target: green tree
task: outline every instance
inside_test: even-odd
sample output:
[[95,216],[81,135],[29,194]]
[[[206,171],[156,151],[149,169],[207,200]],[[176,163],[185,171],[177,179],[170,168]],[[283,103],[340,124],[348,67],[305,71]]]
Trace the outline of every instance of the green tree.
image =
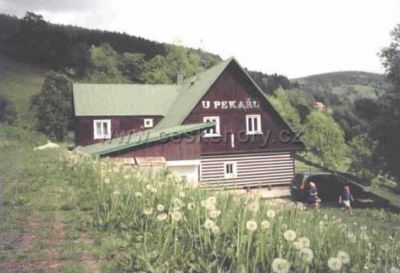
[[366,135],[358,135],[353,138],[349,144],[350,149],[350,153],[349,155],[351,159],[350,171],[357,176],[367,182],[370,182],[374,175],[374,164],[372,156],[372,153],[376,145],[374,141],[373,141]]
[[316,155],[321,161],[324,167],[336,169],[345,157],[346,153],[346,147],[343,130],[340,127],[329,114],[325,112],[313,111],[307,118],[304,128],[304,133],[303,138],[305,142],[307,149]]
[[128,79],[132,82],[139,83],[143,83],[144,81],[144,75],[143,75],[145,68],[146,61],[145,60],[145,55],[140,53],[134,53],[124,52],[120,58],[120,69],[124,77]]
[[12,125],[13,123],[14,125],[17,121],[18,116],[17,113],[15,106],[12,101],[8,100],[5,96],[0,94],[0,122]]
[[144,81],[147,83],[154,84],[169,84],[173,82],[173,81],[170,77],[170,67],[164,56],[158,55],[157,55],[148,62],[147,62],[145,66],[145,70],[143,74]]
[[400,148],[399,144],[400,138],[400,128],[399,124],[400,114],[400,70],[400,24],[391,32],[392,40],[390,45],[382,50],[380,54],[381,59],[386,71],[387,79],[393,84],[393,88],[379,99],[379,113],[371,124],[370,136],[378,142],[374,150],[373,155],[377,163],[377,167],[385,173],[397,178],[399,186],[400,188],[400,175],[399,156]]
[[86,81],[96,83],[123,83],[128,82],[124,77],[119,68],[119,55],[109,44],[105,43],[98,47],[92,46],[89,51],[90,55],[90,66],[88,74],[85,79]]
[[292,105],[290,102],[288,94],[290,91],[279,88],[279,89],[275,91],[275,96],[271,96],[269,97],[269,101],[273,104],[274,108],[280,113],[285,120],[287,120],[292,127],[298,130],[302,129],[301,128],[299,115],[297,111]]
[[31,107],[35,110],[37,121],[37,127],[39,131],[44,133],[51,139],[58,141],[63,141],[68,131],[72,126],[73,117],[72,104],[72,85],[69,79],[64,75],[59,73],[51,72],[46,75],[41,91],[32,98]]

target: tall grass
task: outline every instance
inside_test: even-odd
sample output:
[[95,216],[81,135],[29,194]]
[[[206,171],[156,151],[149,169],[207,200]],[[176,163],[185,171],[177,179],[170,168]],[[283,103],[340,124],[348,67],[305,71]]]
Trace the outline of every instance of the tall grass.
[[[307,210],[300,204],[274,206],[255,197],[224,192],[210,192],[181,181],[167,170],[155,173],[111,163],[104,160],[96,160],[75,156],[62,159],[63,170],[74,175],[70,178],[83,189],[82,200],[86,207],[93,208],[93,225],[102,230],[114,231],[128,242],[124,254],[120,258],[118,265],[119,271],[136,272],[287,272],[377,272],[387,272],[399,262],[399,240],[398,233],[392,230],[361,224],[349,217],[342,219],[339,215],[329,212]],[[375,221],[387,221],[395,215],[382,211],[370,211],[367,215]]]

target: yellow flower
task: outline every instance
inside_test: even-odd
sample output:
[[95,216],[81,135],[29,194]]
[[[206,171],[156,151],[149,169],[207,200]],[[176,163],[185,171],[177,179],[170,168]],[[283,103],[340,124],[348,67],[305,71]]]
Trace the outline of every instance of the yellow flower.
[[169,216],[165,213],[162,213],[158,215],[157,218],[158,221],[165,221],[168,217]]
[[260,227],[262,230],[265,230],[269,228],[270,226],[270,225],[269,221],[265,220],[261,222]]
[[286,232],[285,230],[283,237],[284,235],[284,238],[288,241],[294,241],[296,238],[296,233],[292,230],[287,230]]
[[350,258],[348,254],[347,253],[343,251],[339,251],[337,255],[337,258],[339,258],[342,264],[348,264],[350,262]]
[[313,256],[313,251],[311,249],[307,248],[302,248],[299,253],[299,254],[303,261],[307,263],[311,263],[313,259],[314,255]]
[[331,257],[333,258],[329,258],[328,263],[327,263],[329,268],[333,271],[340,271],[342,267],[342,263],[340,259],[335,257]]
[[273,210],[268,210],[267,213],[267,217],[271,219],[273,219],[276,215],[275,211]]
[[208,219],[207,219],[204,224],[204,227],[207,229],[213,229],[211,228],[215,226],[215,224],[212,220]]
[[288,261],[284,259],[278,258],[277,258],[273,260],[272,264],[272,268],[274,273],[288,273],[290,268],[290,265]]
[[249,231],[254,232],[257,228],[258,227],[256,222],[252,220],[249,220],[248,222],[247,220],[246,227]]

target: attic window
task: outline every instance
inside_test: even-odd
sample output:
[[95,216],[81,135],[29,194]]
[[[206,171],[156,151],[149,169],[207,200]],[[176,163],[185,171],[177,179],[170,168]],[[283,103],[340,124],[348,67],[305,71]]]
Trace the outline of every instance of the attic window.
[[203,117],[203,122],[214,122],[217,124],[214,126],[204,130],[204,137],[217,137],[221,136],[220,133],[220,120],[219,116],[209,116],[207,117]]
[[257,115],[246,115],[246,133],[247,135],[262,134],[261,121],[261,117],[258,113]]
[[144,121],[144,128],[152,128],[153,126],[153,119],[151,118],[145,118]]
[[110,139],[111,137],[111,120],[107,119],[105,120],[93,120],[93,133],[94,139]]

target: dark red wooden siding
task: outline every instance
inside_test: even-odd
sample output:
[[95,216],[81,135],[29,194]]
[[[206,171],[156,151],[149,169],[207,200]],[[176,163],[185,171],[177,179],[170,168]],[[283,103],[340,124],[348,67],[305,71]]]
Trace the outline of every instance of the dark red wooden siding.
[[200,156],[200,133],[193,135],[188,135],[184,137],[179,138],[175,138],[166,142],[153,143],[135,148],[108,155],[111,157],[130,157],[163,156],[167,160],[181,160],[198,159]]
[[[202,155],[225,154],[229,153],[250,152],[260,152],[280,150],[294,150],[303,148],[298,144],[288,143],[278,136],[290,131],[289,129],[272,108],[258,92],[256,88],[240,69],[236,64],[231,63],[213,85],[207,93],[192,111],[189,116],[185,119],[184,124],[191,123],[202,122],[204,116],[220,116],[220,127],[222,138],[203,138],[201,142],[201,147]],[[261,102],[260,109],[239,109],[203,109],[201,102],[202,100],[217,101],[227,101],[231,100],[244,101],[248,99],[257,100]],[[256,135],[248,137],[248,141],[239,141],[239,135],[245,137],[246,123],[246,114],[260,114],[261,116],[263,135]],[[234,134],[235,138],[235,146],[233,149],[230,144],[229,133]],[[264,146],[266,137],[270,140]]]
[[101,142],[101,140],[94,140],[93,135],[93,119],[111,119],[111,128],[114,138],[125,134],[129,134],[130,131],[138,131],[143,130],[149,128],[143,128],[144,120],[146,118],[153,118],[153,127],[161,120],[162,116],[103,116],[98,116],[94,117],[90,116],[76,117],[75,130],[75,137],[76,145],[87,145],[92,144],[97,142]]

